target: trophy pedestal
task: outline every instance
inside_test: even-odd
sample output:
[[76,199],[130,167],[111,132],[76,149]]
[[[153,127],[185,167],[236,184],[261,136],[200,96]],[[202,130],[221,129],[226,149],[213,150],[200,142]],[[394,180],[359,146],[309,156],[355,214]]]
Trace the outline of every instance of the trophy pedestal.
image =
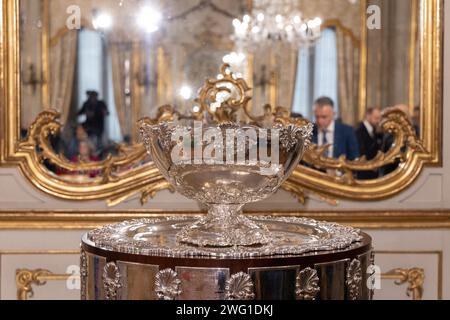
[[177,235],[181,230],[196,221],[194,216],[129,221],[95,230],[85,235],[82,241],[81,263],[82,299],[95,300],[279,300],[362,300],[371,299],[371,292],[367,285],[368,279],[367,269],[373,262],[371,238],[358,230],[340,225],[300,218],[254,217],[251,220],[268,228],[272,235],[271,243],[263,246],[214,248],[210,247],[197,247],[177,242]]

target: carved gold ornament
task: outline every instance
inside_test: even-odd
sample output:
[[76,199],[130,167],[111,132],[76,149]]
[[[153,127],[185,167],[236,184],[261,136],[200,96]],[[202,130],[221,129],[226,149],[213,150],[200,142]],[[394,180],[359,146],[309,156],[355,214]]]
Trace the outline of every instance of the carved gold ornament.
[[16,272],[17,300],[27,300],[34,296],[33,286],[45,286],[48,281],[65,281],[74,275],[61,275],[55,274],[48,270],[42,269],[31,270],[27,269],[17,269]]
[[414,300],[422,300],[424,288],[425,273],[423,268],[413,268],[409,269],[399,268],[391,271],[386,274],[382,275],[382,278],[388,280],[395,280],[395,284],[399,286],[407,283],[408,285],[406,294]]

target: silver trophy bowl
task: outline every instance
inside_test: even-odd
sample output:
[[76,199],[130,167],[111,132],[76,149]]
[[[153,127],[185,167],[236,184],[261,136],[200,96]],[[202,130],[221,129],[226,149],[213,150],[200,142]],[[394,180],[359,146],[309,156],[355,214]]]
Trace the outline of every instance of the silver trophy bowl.
[[[272,241],[266,226],[254,223],[241,213],[245,204],[263,200],[274,194],[292,173],[302,158],[307,142],[309,127],[281,126],[266,130],[279,132],[279,141],[276,145],[279,160],[271,163],[259,155],[263,154],[273,156],[271,153],[273,141],[266,137],[240,144],[237,137],[233,142],[223,141],[224,148],[218,147],[220,140],[199,146],[195,139],[196,135],[204,136],[214,131],[218,137],[226,137],[232,132],[260,132],[260,128],[247,125],[220,125],[204,127],[196,131],[193,126],[183,126],[168,122],[153,125],[143,124],[141,129],[147,149],[162,174],[176,189],[179,193],[208,207],[208,215],[183,230],[177,235],[180,242],[201,246],[244,246],[263,245]],[[180,145],[174,138],[179,137],[181,132],[187,133],[183,142],[183,153],[177,154]],[[212,157],[205,157],[205,153],[212,145],[223,152],[212,151]],[[247,156],[244,161],[239,154]],[[185,145],[188,140],[191,145]],[[201,159],[195,156],[201,154]],[[250,157],[253,152],[254,158]]]
[[[243,215],[242,209],[247,204],[263,200],[274,194],[288,178],[298,165],[310,141],[313,128],[311,124],[299,125],[294,121],[277,121],[275,117],[261,121],[250,121],[246,123],[239,121],[232,121],[232,117],[225,121],[222,113],[220,119],[212,117],[204,117],[201,121],[173,119],[159,122],[141,120],[140,128],[143,141],[155,164],[163,175],[179,193],[208,207],[208,214],[193,224],[184,228],[177,235],[177,242],[202,247],[218,247],[261,246],[269,244],[273,239],[268,229],[265,225],[254,222]],[[239,84],[230,73],[224,73],[224,79],[219,82],[208,82],[209,90],[204,90],[202,95],[211,99],[204,102],[205,110],[213,104],[215,111],[220,108],[225,109],[231,105],[236,110],[239,99],[246,102],[239,90],[229,90],[232,84]]]

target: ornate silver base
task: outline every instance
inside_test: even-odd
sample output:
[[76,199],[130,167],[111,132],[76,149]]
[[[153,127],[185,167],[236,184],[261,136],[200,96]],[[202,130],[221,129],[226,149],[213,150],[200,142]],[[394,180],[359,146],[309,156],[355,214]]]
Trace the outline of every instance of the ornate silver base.
[[367,285],[368,279],[367,268],[373,263],[371,238],[358,230],[340,225],[297,218],[251,218],[251,222],[259,224],[264,223],[273,235],[273,241],[266,245],[258,247],[199,247],[177,243],[176,234],[196,220],[193,216],[162,219],[131,221],[105,227],[91,232],[83,237],[81,259],[82,298],[93,300],[153,300],[157,299],[172,300],[293,300],[308,300],[371,299],[371,290]]
[[193,224],[182,229],[177,235],[177,242],[182,243],[189,244],[201,247],[220,247],[251,246],[261,246],[269,244],[272,239],[271,234],[265,224],[253,222],[242,214],[241,206],[218,205],[211,207],[207,216],[201,218]]

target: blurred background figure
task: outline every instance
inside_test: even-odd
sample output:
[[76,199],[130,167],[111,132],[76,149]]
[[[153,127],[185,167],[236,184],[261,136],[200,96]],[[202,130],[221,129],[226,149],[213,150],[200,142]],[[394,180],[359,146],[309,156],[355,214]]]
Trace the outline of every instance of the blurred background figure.
[[[72,163],[87,163],[96,162],[100,161],[100,158],[94,154],[95,150],[94,146],[92,144],[89,140],[81,140],[78,145],[79,149],[78,155],[74,156],[71,160]],[[96,170],[95,171],[83,172],[81,172],[83,171],[71,173],[73,174],[84,175],[90,176],[88,177],[93,178],[97,177],[100,173],[100,171]]]
[[88,99],[83,105],[82,109],[78,112],[78,116],[85,115],[86,119],[83,125],[84,129],[88,135],[91,140],[95,143],[97,149],[101,149],[102,145],[102,140],[104,132],[105,126],[105,119],[109,114],[107,106],[105,102],[98,99],[98,92],[94,91],[87,91],[87,95]]
[[84,125],[77,125],[75,129],[75,133],[70,137],[66,143],[65,154],[65,156],[69,159],[71,159],[79,154],[79,142],[81,141],[88,140],[89,138],[83,126]]
[[334,101],[327,97],[323,97],[316,100],[314,104],[314,111],[316,122],[313,134],[313,142],[319,146],[330,145],[330,146],[325,155],[326,156],[334,158],[338,158],[344,155],[350,160],[356,160],[359,156],[359,146],[353,128],[335,120]]
[[[87,137],[83,138],[85,134],[83,129],[80,125],[81,129],[77,128],[77,138],[80,138],[80,140],[73,139],[77,143],[70,147],[77,147],[77,151],[69,159],[71,163],[76,164],[97,162],[101,160],[95,153],[95,148],[91,141]],[[65,169],[61,168],[57,168],[56,173],[61,176],[85,176],[90,178],[94,178],[100,175],[101,171],[97,170],[83,171],[84,170],[74,171],[69,171]]]
[[[383,141],[383,135],[379,127],[382,119],[382,113],[381,108],[377,107],[367,108],[365,118],[357,128],[355,131],[359,146],[360,156],[365,156],[368,161],[374,159],[381,150]],[[377,171],[371,171],[359,172],[357,175],[359,179],[366,180],[371,179],[375,179],[379,177],[379,173],[377,169]]]

